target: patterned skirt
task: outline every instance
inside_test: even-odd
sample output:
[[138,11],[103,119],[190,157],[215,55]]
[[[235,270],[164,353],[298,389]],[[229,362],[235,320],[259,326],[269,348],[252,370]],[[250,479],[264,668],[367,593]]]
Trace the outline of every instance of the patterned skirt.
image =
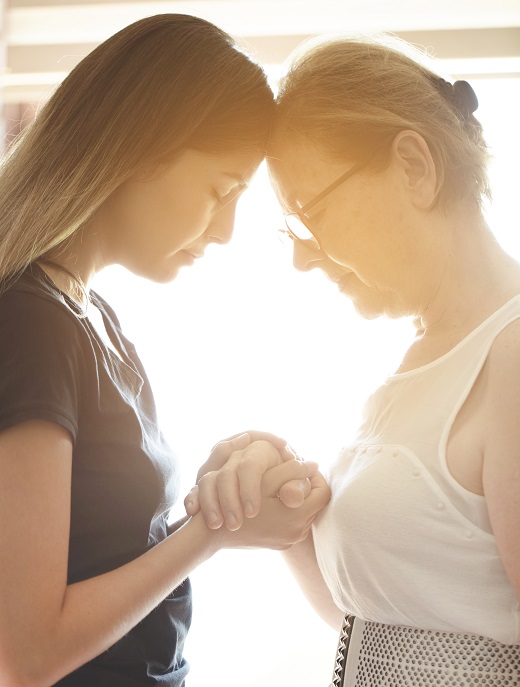
[[490,639],[474,635],[429,631],[408,627],[369,622],[348,615],[344,621],[339,641],[333,680],[329,687],[520,687],[520,645],[505,645]]

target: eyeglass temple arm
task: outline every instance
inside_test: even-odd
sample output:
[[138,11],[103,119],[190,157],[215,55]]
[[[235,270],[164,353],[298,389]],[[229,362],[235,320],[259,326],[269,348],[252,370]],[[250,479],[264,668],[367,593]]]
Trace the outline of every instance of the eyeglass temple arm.
[[307,204],[301,208],[298,214],[304,214],[315,205],[360,169],[366,164],[366,159],[357,163],[331,185]]

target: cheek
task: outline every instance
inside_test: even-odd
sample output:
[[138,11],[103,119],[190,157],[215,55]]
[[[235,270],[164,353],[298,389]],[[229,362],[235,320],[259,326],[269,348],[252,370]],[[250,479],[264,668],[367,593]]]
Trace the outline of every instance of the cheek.
[[146,241],[161,244],[166,251],[173,251],[191,242],[203,234],[207,227],[210,219],[208,204],[190,194],[184,195],[180,193],[173,194],[167,190],[162,193],[155,193],[143,198],[133,214],[131,219],[134,230],[140,233]]
[[367,265],[385,263],[392,253],[396,226],[399,222],[391,218],[390,202],[382,198],[380,194],[358,194],[355,199],[350,199],[336,208],[334,215],[327,219],[329,229],[323,239],[323,245],[332,259],[347,266],[351,260],[360,260]]

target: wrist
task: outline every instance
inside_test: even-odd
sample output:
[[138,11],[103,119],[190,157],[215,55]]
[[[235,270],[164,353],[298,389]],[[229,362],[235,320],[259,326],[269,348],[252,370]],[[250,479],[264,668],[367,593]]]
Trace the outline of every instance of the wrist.
[[215,530],[208,528],[203,517],[202,512],[199,511],[196,515],[192,516],[183,527],[189,529],[191,538],[195,541],[199,542],[210,558],[222,548],[224,548],[224,540],[222,528]]
[[178,530],[188,522],[190,516],[186,515],[187,516],[184,516],[178,520],[167,525],[167,534],[170,535],[177,531]]

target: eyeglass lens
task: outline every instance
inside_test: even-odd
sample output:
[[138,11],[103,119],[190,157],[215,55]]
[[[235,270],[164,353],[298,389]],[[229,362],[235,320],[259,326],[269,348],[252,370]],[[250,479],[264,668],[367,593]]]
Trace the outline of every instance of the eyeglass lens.
[[291,233],[298,239],[302,241],[313,241],[317,243],[317,241],[313,234],[300,217],[296,214],[290,214],[285,216],[286,225],[290,233]]

